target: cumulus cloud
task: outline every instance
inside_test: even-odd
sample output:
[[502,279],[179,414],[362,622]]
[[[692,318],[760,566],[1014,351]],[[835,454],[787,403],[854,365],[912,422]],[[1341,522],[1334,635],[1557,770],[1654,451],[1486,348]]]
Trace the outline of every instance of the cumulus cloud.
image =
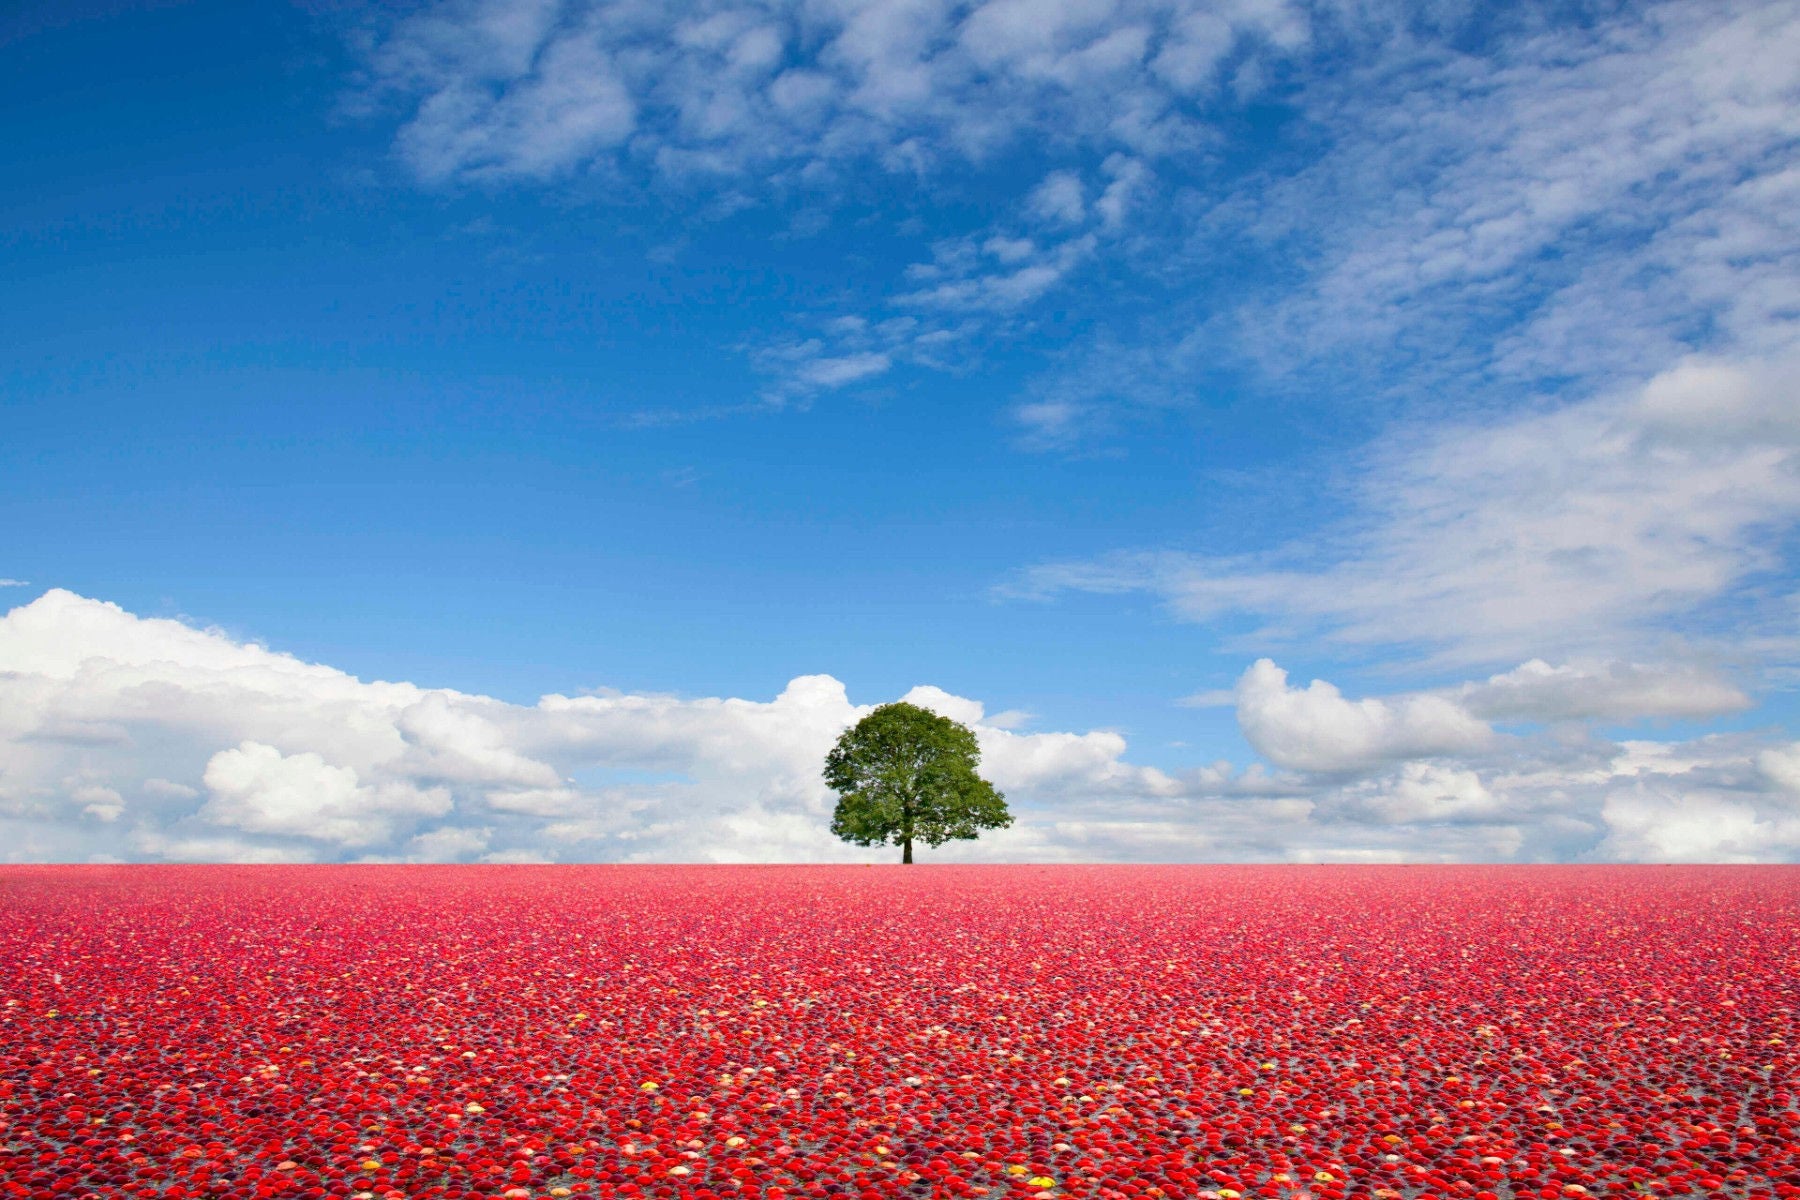
[[[798,676],[771,700],[609,692],[545,696],[530,706],[408,683],[370,682],[211,630],[135,616],[113,605],[54,590],[0,618],[0,854],[12,860],[323,861],[843,861],[869,857],[828,837],[832,797],[819,775],[824,754],[841,731],[868,711],[831,675]],[[989,714],[982,702],[922,684],[903,698],[972,725],[986,771],[1020,817],[1014,828],[933,852],[942,861],[1242,860],[1309,861],[1620,858],[1791,858],[1800,853],[1800,748],[1739,735],[1670,742],[1494,735],[1459,689],[1352,700],[1324,681],[1296,687],[1272,661],[1247,669],[1235,693],[1245,733],[1277,769],[1221,763],[1172,771],[1132,762],[1127,737],[1116,730],[1021,732],[1021,713]],[[118,736],[68,735],[98,725]]]
[[1757,765],[1762,775],[1772,783],[1800,798],[1800,741],[1788,745],[1771,748],[1758,755]]
[[1237,714],[1240,727],[1253,746],[1276,765],[1314,772],[1354,771],[1394,760],[1463,753],[1482,749],[1493,741],[1493,731],[1449,698],[1426,694],[1390,699],[1347,700],[1333,684],[1316,679],[1305,689],[1288,685],[1288,674],[1269,659],[1260,659],[1245,672],[1237,686]]
[[1426,762],[1407,762],[1393,775],[1353,785],[1337,797],[1341,804],[1387,823],[1434,823],[1448,821],[1483,821],[1506,815],[1503,800],[1492,793],[1475,771]]
[[985,707],[978,701],[956,696],[941,689],[930,685],[921,685],[915,687],[900,698],[902,702],[923,708],[954,721],[972,726],[979,725],[985,717]]
[[71,799],[74,804],[80,805],[82,814],[107,822],[115,821],[124,812],[125,804],[122,796],[114,789],[102,786],[88,785],[74,788],[71,792]]
[[1609,833],[1601,849],[1606,856],[1625,861],[1686,862],[1753,862],[1792,858],[1800,848],[1800,813],[1775,811],[1753,798],[1721,791],[1675,786],[1661,779],[1618,788],[1607,795],[1602,812]]
[[[1305,828],[1316,834],[1294,845],[1288,857],[1325,861],[1421,860],[1788,861],[1800,856],[1800,743],[1770,744],[1752,735],[1709,735],[1688,741],[1610,740],[1561,727],[1500,737],[1474,713],[1543,723],[1651,712],[1675,715],[1738,705],[1741,694],[1701,674],[1698,679],[1716,689],[1710,699],[1687,694],[1692,673],[1646,671],[1629,666],[1601,670],[1551,667],[1536,661],[1478,684],[1350,701],[1323,680],[1299,689],[1266,658],[1247,669],[1236,690],[1239,722],[1250,743],[1273,762],[1299,773],[1293,792],[1311,805]],[[1629,689],[1641,680],[1648,696],[1633,701]],[[1337,832],[1337,842],[1316,835]]]
[[[407,683],[370,682],[211,630],[136,616],[110,604],[54,590],[0,618],[0,824],[12,857],[278,861],[366,858],[447,861],[555,858],[727,860],[840,859],[864,856],[828,837],[831,796],[819,773],[824,755],[839,733],[865,712],[830,675],[801,676],[769,701],[604,692],[545,696],[533,706]],[[981,703],[922,685],[906,697],[972,724],[983,748],[986,770],[1026,817],[1014,841],[947,850],[949,857],[1021,854],[1047,835],[1031,826],[1075,804],[1158,805],[1165,821],[1198,820],[1181,807],[1268,794],[1267,782],[1219,768],[1181,779],[1126,761],[1127,741],[1117,733],[1020,733],[1018,712],[987,718]]]
[[445,815],[453,805],[448,790],[442,787],[423,789],[395,780],[376,786],[362,786],[354,769],[328,764],[321,755],[308,751],[285,755],[273,746],[247,740],[239,746],[213,754],[201,775],[211,798],[198,812],[202,820],[248,832],[310,838],[357,847],[388,839],[396,820]]

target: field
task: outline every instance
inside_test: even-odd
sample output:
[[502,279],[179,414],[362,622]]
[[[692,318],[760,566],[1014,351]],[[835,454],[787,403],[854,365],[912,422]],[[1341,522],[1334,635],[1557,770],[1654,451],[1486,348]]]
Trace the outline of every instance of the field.
[[0,867],[0,1197],[743,1197],[1319,1197],[1800,1196],[1795,1013],[1800,987],[1800,870],[1785,868],[1072,867],[366,867]]

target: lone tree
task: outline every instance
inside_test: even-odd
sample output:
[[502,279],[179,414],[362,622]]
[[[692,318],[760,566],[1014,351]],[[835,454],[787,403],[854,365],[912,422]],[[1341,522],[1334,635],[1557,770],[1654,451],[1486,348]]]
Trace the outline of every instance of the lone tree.
[[836,837],[864,847],[891,843],[903,847],[902,863],[912,864],[914,838],[935,847],[951,839],[975,839],[981,830],[1004,828],[1013,823],[1002,794],[977,774],[979,751],[973,732],[955,721],[909,703],[897,701],[877,708],[841,736],[825,761],[824,779],[839,795],[830,830]]

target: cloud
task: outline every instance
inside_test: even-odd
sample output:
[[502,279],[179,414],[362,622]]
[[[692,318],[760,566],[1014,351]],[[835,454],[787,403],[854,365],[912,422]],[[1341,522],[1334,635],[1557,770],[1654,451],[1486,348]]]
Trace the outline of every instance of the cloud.
[[[1099,257],[1182,314],[1139,349],[1155,369],[1095,381],[1050,379],[1018,405],[1029,445],[1056,450],[1115,425],[1095,412],[1194,400],[1194,364],[1251,363],[1277,382],[1311,371],[1334,389],[1352,380],[1425,409],[1516,399],[1520,384],[1589,390],[1645,378],[1691,353],[1768,358],[1793,348],[1800,301],[1800,177],[1791,148],[1800,129],[1800,17],[1785,0],[1713,5],[1666,0],[1597,15],[1530,4],[1476,19],[1468,5],[1315,5],[1293,0],[1128,0],[1122,3],[734,0],[643,6],[616,0],[442,0],[374,21],[360,47],[365,111],[393,120],[395,154],[428,186],[538,184],[578,177],[601,203],[665,203],[713,213],[758,201],[828,207],[885,174],[929,196],[973,170],[1008,168],[998,203],[1041,236],[1039,256],[858,298],[850,307],[1000,319],[963,346],[1009,334],[1003,319],[1041,302]],[[853,348],[828,343],[784,374],[778,393],[827,391],[907,362],[940,365],[919,341]],[[1294,120],[1238,142],[1246,104],[1261,100]],[[1111,321],[1080,321],[1104,341]]]
[[1081,223],[1087,214],[1083,183],[1078,173],[1072,170],[1061,169],[1049,173],[1028,197],[1026,204],[1027,213],[1036,220],[1054,224],[1072,225]]
[[901,697],[902,702],[921,707],[957,722],[972,726],[979,725],[985,717],[985,707],[978,701],[955,696],[936,687],[927,685],[918,685]]
[[[370,682],[211,630],[136,616],[110,604],[54,590],[0,618],[0,824],[13,856],[307,861],[355,857],[421,860],[560,858],[719,860],[844,859],[863,855],[829,838],[832,797],[819,774],[824,755],[839,733],[865,712],[830,675],[800,676],[770,701],[629,694],[547,695],[531,706],[407,683]],[[1117,733],[1023,733],[1016,711],[987,720],[981,703],[922,685],[907,696],[973,724],[992,779],[1009,792],[1027,822],[1070,803],[1175,805],[1267,791],[1259,776],[1235,778],[1224,768],[1182,779],[1126,762],[1127,742]],[[947,852],[980,858],[1007,848],[985,843]],[[106,737],[63,735],[76,728],[112,730]]]
[[414,836],[405,844],[409,856],[413,861],[434,862],[452,862],[463,861],[480,854],[487,849],[492,833],[490,828],[441,827],[432,831]]
[[1360,57],[1346,69],[1306,79],[1299,101],[1329,150],[1315,162],[1274,181],[1256,180],[1241,197],[1239,234],[1315,265],[1295,291],[1247,305],[1233,332],[1272,371],[1319,359],[1340,382],[1352,362],[1404,367],[1419,388],[1486,375],[1506,381],[1638,379],[1698,349],[1766,355],[1793,344],[1800,227],[1791,217],[1800,180],[1791,149],[1800,130],[1800,12],[1778,1],[1730,5],[1659,3],[1625,8],[1598,22],[1527,23],[1470,54],[1433,39],[1395,41],[1395,52]]
[[125,802],[120,793],[109,787],[89,785],[77,787],[71,790],[70,797],[74,804],[80,805],[82,814],[106,822],[116,821],[125,809]]
[[[1339,802],[1388,823],[1409,824],[1454,821],[1490,821],[1506,815],[1505,803],[1488,789],[1475,771],[1422,762],[1407,762],[1395,775],[1358,784],[1338,796]],[[1516,845],[1516,832],[1502,835]]]
[[815,336],[780,341],[752,350],[753,365],[775,380],[763,394],[763,403],[776,406],[808,402],[812,397],[885,376],[899,362],[928,362],[929,356],[920,352],[920,323],[908,316],[873,321],[857,316],[840,316],[821,323]]
[[793,375],[802,383],[812,387],[835,388],[887,372],[892,361],[888,354],[876,352],[863,352],[833,357],[821,357],[812,359],[797,367]]
[[30,586],[29,581],[9,578],[0,578],[0,587],[26,587]]
[[1395,429],[1364,455],[1352,515],[1323,541],[1330,555],[1296,551],[1230,559],[1171,552],[1126,554],[1031,569],[1009,587],[1012,594],[1154,591],[1185,619],[1208,622],[1241,612],[1273,620],[1275,632],[1321,634],[1341,645],[1419,648],[1447,661],[1476,662],[1560,654],[1605,658],[1637,646],[1646,633],[1673,627],[1784,564],[1782,544],[1800,517],[1800,427],[1793,422],[1800,359],[1744,365],[1699,359],[1683,362],[1638,388],[1537,412],[1484,421]]
[[[1455,735],[1463,718],[1420,706],[1420,701],[1451,703],[1449,695],[1420,694],[1349,703],[1328,685],[1291,689],[1279,673],[1260,663],[1247,674],[1254,703],[1258,691],[1288,702],[1274,725],[1272,746],[1309,775],[1295,792],[1310,803],[1305,835],[1291,847],[1289,857],[1325,861],[1381,861],[1413,857],[1446,861],[1646,861],[1743,862],[1800,860],[1800,743],[1770,745],[1748,735],[1714,735],[1674,742],[1538,735],[1503,738]],[[1260,710],[1244,726],[1251,734]]]
[[[885,373],[899,362],[936,369],[955,369],[966,356],[1032,327],[1031,308],[1075,276],[1127,234],[1127,218],[1154,186],[1153,173],[1139,160],[1114,153],[1096,168],[1104,190],[1090,208],[1082,199],[1084,186],[1077,171],[1056,171],[1011,214],[974,233],[935,241],[928,260],[911,263],[901,274],[902,285],[867,314],[841,314],[822,323],[817,336],[761,348],[755,355],[759,366],[780,378],[770,395],[778,400],[833,389]],[[1021,407],[1014,414],[1038,442],[1061,442],[1064,429],[1086,421],[1087,413],[1051,402]]]
[[211,799],[198,811],[202,820],[252,833],[308,838],[350,846],[363,846],[389,839],[397,819],[444,816],[453,805],[449,791],[444,787],[420,788],[398,780],[371,787],[360,784],[356,770],[327,763],[321,755],[308,751],[285,755],[275,747],[247,740],[235,748],[219,751],[208,760],[202,778]]
[[672,181],[767,175],[774,182],[818,180],[849,163],[915,173],[986,159],[1028,138],[1141,153],[1194,144],[1201,128],[1188,101],[1208,95],[1228,58],[1297,52],[1308,37],[1303,5],[1277,0],[1234,4],[1227,10],[1186,0],[1122,5],[1032,4],[1001,0],[965,6],[930,0],[877,0],[871,3],[732,2],[651,6],[604,2],[548,3],[543,0],[454,0],[429,6],[389,22],[367,48],[368,100],[402,107],[397,153],[422,181],[549,179],[577,172],[643,168]]
[[1151,184],[1152,172],[1142,161],[1116,153],[1107,157],[1102,166],[1102,172],[1111,179],[1093,206],[1103,229],[1113,232],[1121,229],[1139,195]]
[[564,38],[544,46],[527,73],[499,92],[475,76],[447,77],[422,102],[397,141],[401,155],[425,182],[440,183],[458,176],[481,178],[520,176],[542,178],[558,175],[601,151],[620,146],[636,127],[637,108],[627,83],[620,78],[604,46],[584,38]]
[[1800,848],[1800,814],[1769,811],[1752,799],[1723,792],[1674,786],[1659,780],[1621,788],[1609,794],[1601,811],[1609,831],[1601,850],[1606,856],[1625,861],[1680,862],[1755,862],[1791,858]]
[[1663,666],[1623,662],[1552,665],[1535,658],[1514,669],[1462,687],[1458,699],[1472,714],[1487,720],[1553,721],[1602,719],[1629,720],[1645,717],[1709,718],[1750,708],[1753,701],[1737,687],[1706,669],[1687,665]]
[[[1477,31],[1465,6],[1374,5],[1314,8],[1289,41],[1272,37],[1252,63],[1292,123],[1219,143],[1227,166],[1194,180],[1195,153],[1128,153],[1160,176],[1162,193],[1106,264],[1156,298],[1156,312],[1138,321],[1123,350],[1117,314],[1101,309],[1021,397],[1021,420],[1053,416],[1052,436],[1027,438],[1028,447],[1051,450],[1115,432],[1172,404],[1196,409],[1224,383],[1369,417],[1452,418],[1625,390],[1696,356],[1743,368],[1790,360],[1800,338],[1800,199],[1800,14],[1787,0],[1711,5],[1672,0],[1580,15],[1568,7],[1512,6]],[[1240,36],[1207,13],[1181,15],[1200,46]]]
[[1091,233],[1041,247],[1027,240],[991,236],[940,244],[933,262],[917,264],[909,273],[910,278],[931,281],[932,286],[902,293],[893,302],[900,307],[957,312],[1007,312],[1024,307],[1041,297],[1092,254],[1099,242]]
[[1786,746],[1772,748],[1763,752],[1758,756],[1757,765],[1761,774],[1776,786],[1800,797],[1800,741]]
[[1245,672],[1237,685],[1237,718],[1244,735],[1259,752],[1279,766],[1314,772],[1355,771],[1395,760],[1465,753],[1486,748],[1494,740],[1493,730],[1445,697],[1424,694],[1388,700],[1374,699],[1348,700],[1330,683],[1316,679],[1305,689],[1289,686],[1287,673],[1269,659],[1260,659]]
[[[824,754],[840,732],[866,712],[831,675],[798,676],[770,700],[609,692],[546,696],[529,705],[401,682],[367,681],[211,630],[136,616],[110,604],[55,590],[0,617],[0,857],[8,860],[323,861],[846,861],[869,857],[828,837],[832,797],[819,775]],[[1131,761],[1128,737],[1115,730],[1022,732],[1019,713],[990,714],[980,701],[921,684],[905,698],[972,725],[988,776],[1006,793],[1019,821],[1011,830],[933,851],[939,861],[1350,861],[1800,857],[1800,745],[1735,734],[1680,742],[1610,742],[1589,733],[1496,735],[1465,705],[1522,677],[1538,711],[1604,707],[1606,672],[1570,673],[1535,665],[1463,688],[1352,700],[1324,681],[1295,687],[1273,662],[1258,661],[1241,678],[1236,696],[1245,733],[1277,769],[1221,763],[1171,771]],[[118,738],[38,738],[38,729],[76,723],[116,728]]]
[[[778,378],[769,398],[787,400],[858,383],[902,363],[941,368],[947,350],[1010,336],[1009,318],[1040,302],[1097,253],[1096,235],[1117,239],[1151,190],[1157,163],[1203,145],[1226,66],[1303,50],[1310,28],[1300,0],[1245,0],[1224,10],[1197,0],[1137,0],[1122,6],[875,0],[871,3],[735,0],[644,6],[610,0],[441,0],[375,23],[355,41],[364,64],[357,109],[396,122],[393,151],[413,177],[430,187],[565,185],[598,203],[654,201],[715,215],[760,202],[808,205],[820,213],[882,173],[932,189],[1020,150],[1047,161],[1031,192],[1003,195],[1001,208],[1045,236],[1029,254],[1010,227],[974,237],[993,257],[924,287],[888,288],[850,303],[865,313],[898,312],[928,319],[915,335],[856,346],[830,338],[784,362],[787,338],[768,338],[752,354]],[[979,331],[953,328],[965,316],[986,321]],[[1206,13],[1204,38],[1192,17]],[[743,410],[721,405],[703,416]]]

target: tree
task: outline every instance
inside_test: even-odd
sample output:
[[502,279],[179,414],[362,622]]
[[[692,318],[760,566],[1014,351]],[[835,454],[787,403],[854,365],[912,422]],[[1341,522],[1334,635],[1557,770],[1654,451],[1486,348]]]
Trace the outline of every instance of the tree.
[[825,761],[824,779],[839,795],[830,830],[836,837],[865,847],[891,843],[903,847],[902,863],[912,863],[914,839],[935,847],[951,839],[975,839],[982,830],[1004,828],[1013,822],[1002,794],[977,774],[980,752],[973,732],[955,721],[909,703],[899,702],[880,706],[842,734]]

